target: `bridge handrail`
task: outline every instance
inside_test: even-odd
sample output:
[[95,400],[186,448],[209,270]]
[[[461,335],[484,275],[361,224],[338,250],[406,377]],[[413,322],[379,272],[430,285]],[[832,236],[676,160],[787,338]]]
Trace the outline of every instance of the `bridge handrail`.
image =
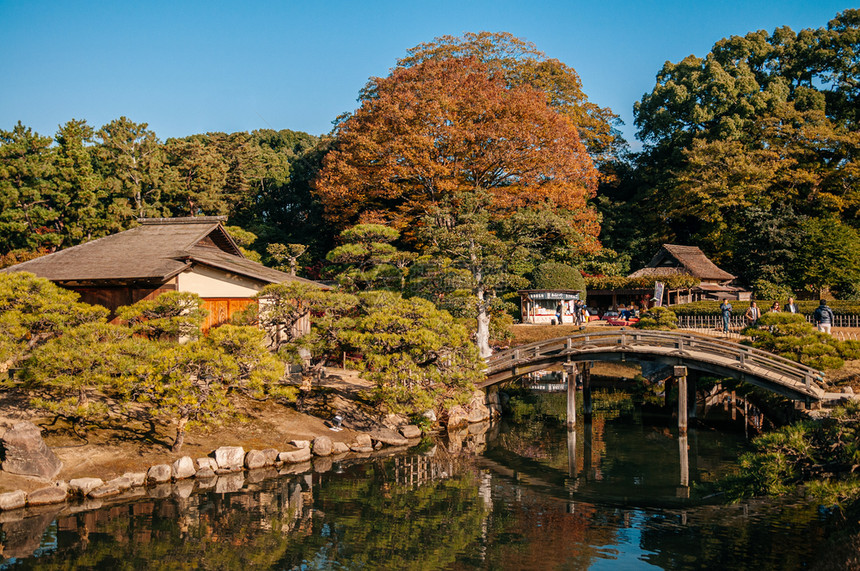
[[598,346],[617,345],[619,340],[624,344],[642,341],[652,341],[658,347],[676,346],[681,352],[685,349],[696,350],[724,357],[732,357],[742,365],[747,364],[757,365],[789,376],[796,377],[805,382],[824,379],[821,371],[760,349],[720,340],[707,339],[702,337],[685,333],[675,333],[662,331],[632,330],[623,328],[619,330],[582,333],[535,342],[512,348],[487,358],[488,372],[493,372],[499,368],[504,368],[524,359],[531,359],[588,344]]

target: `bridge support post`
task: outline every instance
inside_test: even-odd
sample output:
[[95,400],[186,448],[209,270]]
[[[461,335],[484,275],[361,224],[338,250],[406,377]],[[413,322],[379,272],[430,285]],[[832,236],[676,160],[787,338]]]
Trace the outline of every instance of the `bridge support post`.
[[686,435],[688,426],[688,408],[687,399],[688,395],[687,382],[687,367],[683,366],[674,366],[674,376],[678,384],[678,427],[680,435]]
[[583,397],[584,413],[586,418],[590,418],[592,414],[592,407],[591,376],[591,369],[594,362],[587,362],[583,364],[582,379]]
[[567,378],[567,420],[566,424],[568,429],[574,428],[576,424],[576,382],[577,368],[575,363],[568,364],[565,364],[563,376]]
[[696,425],[697,413],[696,409],[697,405],[697,382],[696,377],[688,379],[688,417],[691,427]]
[[576,430],[569,427],[567,431],[568,466],[569,477],[573,479],[577,477],[576,440]]

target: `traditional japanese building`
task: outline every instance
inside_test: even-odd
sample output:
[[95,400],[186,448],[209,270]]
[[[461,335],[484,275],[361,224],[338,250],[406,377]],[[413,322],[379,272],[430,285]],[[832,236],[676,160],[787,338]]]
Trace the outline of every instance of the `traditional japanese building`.
[[114,312],[121,306],[156,297],[164,291],[194,292],[201,297],[209,314],[203,330],[229,321],[233,314],[247,307],[259,291],[268,284],[296,281],[323,287],[327,286],[267,267],[246,258],[222,225],[227,217],[189,217],[173,218],[139,219],[140,225],[129,230],[95,240],[0,270],[4,272],[29,272],[48,279],[62,287],[79,293],[83,302],[101,305]]

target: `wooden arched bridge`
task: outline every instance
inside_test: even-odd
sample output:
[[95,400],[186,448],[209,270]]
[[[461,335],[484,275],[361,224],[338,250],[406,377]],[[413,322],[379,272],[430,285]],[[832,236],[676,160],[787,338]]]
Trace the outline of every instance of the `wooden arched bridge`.
[[794,400],[821,401],[839,398],[845,395],[826,392],[823,372],[765,351],[731,342],[683,333],[664,331],[634,330],[622,328],[613,331],[583,333],[519,346],[493,355],[487,361],[486,380],[478,385],[482,388],[508,381],[525,374],[543,369],[553,364],[569,362],[644,360],[685,367],[724,377],[732,377],[783,395]]

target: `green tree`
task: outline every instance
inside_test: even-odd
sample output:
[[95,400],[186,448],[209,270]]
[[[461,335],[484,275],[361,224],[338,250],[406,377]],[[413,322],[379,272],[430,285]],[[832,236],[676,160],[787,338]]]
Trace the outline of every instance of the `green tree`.
[[585,280],[580,271],[570,265],[553,262],[547,262],[538,266],[532,274],[531,286],[536,289],[559,289],[574,290],[582,292],[584,297],[586,286]]
[[290,243],[292,244],[271,243],[267,247],[267,252],[270,257],[275,263],[274,267],[282,271],[287,271],[293,276],[297,275],[299,258],[308,250],[307,245]]
[[166,292],[151,300],[143,300],[129,306],[123,306],[117,309],[118,317],[129,325],[136,334],[141,335],[151,340],[178,340],[198,337],[200,333],[200,328],[207,314],[203,306],[203,301],[196,294],[185,292]]
[[763,349],[806,365],[820,369],[834,369],[842,367],[846,358],[851,359],[860,358],[860,341],[838,341],[829,334],[818,332],[813,325],[808,323],[803,315],[780,312],[769,312],[763,314],[755,326],[744,329],[743,333],[751,338],[750,344],[754,347]]
[[433,304],[420,298],[403,299],[398,295],[385,292],[368,292],[360,296],[360,312],[352,328],[342,330],[340,337],[346,347],[362,355],[360,365],[365,377],[375,383],[374,398],[393,412],[419,414],[430,409],[439,410],[463,402],[473,391],[475,383],[482,377],[483,363],[465,328],[456,324],[448,313],[437,310]]
[[58,215],[52,207],[51,198],[53,187],[51,182],[54,166],[52,161],[51,138],[41,136],[19,122],[11,131],[0,131],[0,252],[5,253],[18,249],[29,250],[48,249],[56,247],[60,243],[59,236],[50,231]]
[[347,229],[340,233],[340,238],[344,243],[327,254],[327,260],[344,269],[336,276],[340,286],[352,291],[358,290],[398,288],[403,288],[403,270],[414,256],[410,253],[400,252],[391,243],[400,238],[400,233],[395,229],[379,224],[360,224]]
[[803,239],[798,252],[796,270],[791,277],[790,281],[796,289],[811,291],[818,295],[826,288],[838,289],[841,285],[860,282],[860,231],[835,219],[810,218],[801,225]]

